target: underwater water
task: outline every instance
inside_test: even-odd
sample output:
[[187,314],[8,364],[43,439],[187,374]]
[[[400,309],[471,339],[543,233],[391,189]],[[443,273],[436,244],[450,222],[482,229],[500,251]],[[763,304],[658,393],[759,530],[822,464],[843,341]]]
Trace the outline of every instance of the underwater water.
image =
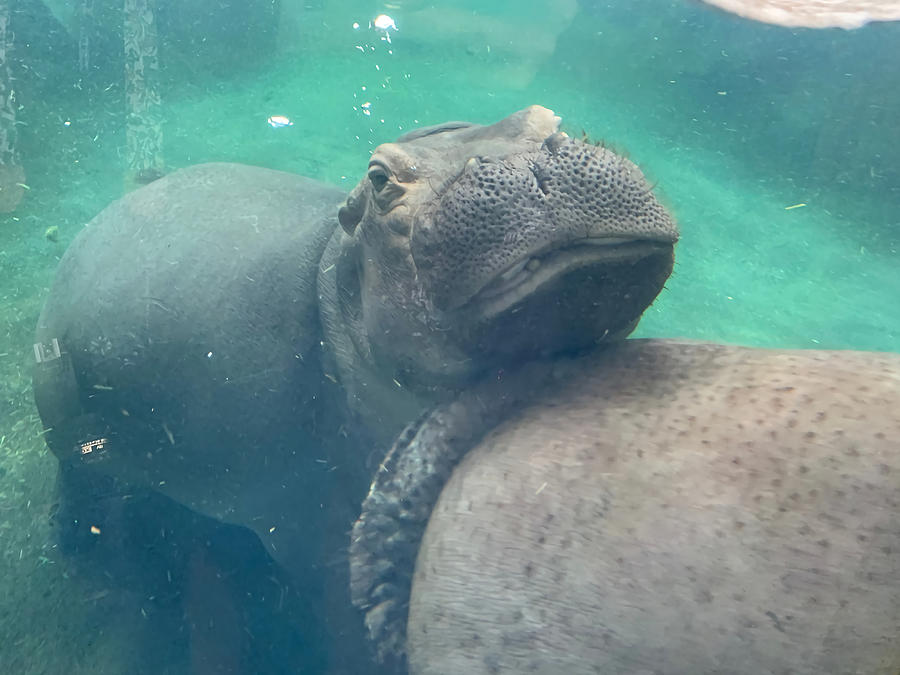
[[[89,220],[126,192],[160,174],[203,162],[239,162],[307,176],[349,191],[365,176],[372,149],[416,127],[457,119],[488,125],[534,103],[555,111],[569,135],[601,141],[639,165],[681,230],[673,274],[634,335],[687,338],[765,347],[900,351],[900,76],[896,56],[900,22],[872,23],[856,30],[788,28],[756,23],[689,0],[546,0],[339,2],[328,0],[125,0],[0,0],[1,78],[10,149],[0,160],[24,171],[0,175],[11,202],[0,222],[0,673],[265,673],[330,672],[307,592],[273,563],[256,537],[144,492],[123,496],[101,485],[93,495],[113,495],[85,512],[126,525],[128,536],[59,543],[66,530],[56,517],[58,460],[47,450],[31,387],[35,325],[64,251]],[[154,51],[158,69],[136,74],[124,44]],[[151,131],[134,121],[143,96]],[[129,19],[156,31],[127,33]]]

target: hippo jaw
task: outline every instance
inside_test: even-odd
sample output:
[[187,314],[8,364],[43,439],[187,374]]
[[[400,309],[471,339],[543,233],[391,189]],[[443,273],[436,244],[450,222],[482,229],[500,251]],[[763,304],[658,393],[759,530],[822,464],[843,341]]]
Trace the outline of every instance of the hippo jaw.
[[[665,259],[672,256],[672,245],[661,242],[648,242],[620,237],[590,237],[564,245],[525,256],[489,281],[463,307],[464,311],[470,311],[481,317],[494,317],[520,303],[524,303],[541,288],[556,282],[560,287],[559,292],[565,292],[565,279],[577,270],[593,267],[599,270],[622,264],[635,264],[646,257],[659,256]],[[661,267],[666,268],[664,260]]]
[[487,369],[549,353],[578,349],[628,335],[670,274],[677,229],[665,209],[657,202],[638,167],[608,150],[569,137],[558,131],[559,117],[536,105],[488,127],[456,123],[420,130],[375,149],[366,178],[354,189],[339,213],[343,234],[344,287],[357,287],[346,306],[360,325],[358,349],[384,376],[406,386],[439,382],[451,389],[461,387]]

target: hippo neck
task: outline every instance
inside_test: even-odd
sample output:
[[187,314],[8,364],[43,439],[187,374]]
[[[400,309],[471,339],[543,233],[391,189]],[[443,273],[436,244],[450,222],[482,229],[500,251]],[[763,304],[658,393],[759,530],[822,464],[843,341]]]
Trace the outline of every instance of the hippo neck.
[[320,263],[318,281],[319,302],[323,333],[323,366],[326,376],[338,382],[342,388],[351,414],[359,418],[371,438],[383,446],[387,446],[403,427],[442,397],[434,397],[399,386],[391,379],[380,373],[373,362],[365,329],[347,308],[338,291],[341,268],[341,229],[339,226],[328,243]]

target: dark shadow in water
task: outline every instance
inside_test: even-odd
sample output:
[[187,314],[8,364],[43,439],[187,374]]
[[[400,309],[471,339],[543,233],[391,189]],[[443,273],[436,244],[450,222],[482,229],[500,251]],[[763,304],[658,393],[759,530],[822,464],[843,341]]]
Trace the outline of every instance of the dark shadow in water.
[[188,672],[196,675],[229,674],[281,675],[324,672],[323,634],[286,575],[269,557],[256,535],[242,527],[224,524],[196,513],[158,493],[147,490],[129,490],[105,476],[74,470],[65,462],[60,468],[59,503],[53,514],[62,558],[80,578],[116,593],[129,593],[143,597],[150,628],[137,638],[133,673]]

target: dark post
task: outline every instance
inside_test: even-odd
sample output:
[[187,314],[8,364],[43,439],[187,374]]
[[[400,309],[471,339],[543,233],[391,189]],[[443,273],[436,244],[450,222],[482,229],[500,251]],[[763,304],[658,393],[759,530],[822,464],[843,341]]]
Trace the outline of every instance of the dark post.
[[17,133],[16,122],[16,109],[15,93],[10,65],[10,56],[13,50],[12,40],[13,35],[9,27],[10,11],[8,0],[0,0],[0,213],[8,213],[14,211],[18,205],[26,188],[24,170],[20,162],[16,148]]
[[127,104],[126,151],[127,171],[125,181],[126,191],[159,178],[164,172],[162,152],[161,102],[159,90],[159,69],[157,45],[157,29],[154,0],[124,0],[124,32],[126,100]]

